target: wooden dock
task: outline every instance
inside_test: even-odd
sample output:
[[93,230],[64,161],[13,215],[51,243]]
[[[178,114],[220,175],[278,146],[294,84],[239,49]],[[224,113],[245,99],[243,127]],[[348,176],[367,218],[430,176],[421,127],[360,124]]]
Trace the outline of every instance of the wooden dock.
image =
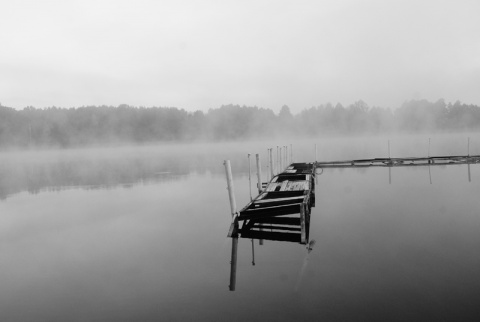
[[417,166],[435,166],[461,164],[473,164],[480,163],[480,155],[474,155],[472,156],[468,155],[466,156],[443,156],[421,157],[391,158],[357,159],[359,160],[329,161],[315,162],[315,167],[320,168],[344,168],[367,167],[394,167]]
[[315,163],[292,163],[282,172],[276,175],[268,182],[263,185],[261,193],[250,202],[235,216],[227,237],[235,237],[264,240],[284,241],[307,244],[309,240],[310,217],[311,209],[315,204]]
[[[391,184],[391,167],[427,166],[468,165],[468,180],[471,181],[470,164],[480,164],[480,155],[411,157],[403,158],[381,158],[335,161],[328,161],[305,163],[292,163],[293,156],[290,156],[290,164],[286,166],[288,158],[287,147],[284,147],[284,154],[277,149],[277,161],[275,167],[271,148],[268,157],[271,180],[267,182],[261,182],[259,154],[256,155],[257,165],[258,188],[259,194],[255,197],[244,207],[238,212],[236,208],[230,163],[227,159],[225,163],[232,219],[228,235],[232,240],[231,270],[229,290],[235,291],[238,238],[252,239],[252,264],[255,265],[253,240],[260,240],[260,244],[265,240],[291,242],[305,245],[309,243],[309,236],[311,208],[315,206],[315,180],[317,168],[348,168],[389,167],[389,179]],[[280,171],[274,176],[274,169],[285,169]]]

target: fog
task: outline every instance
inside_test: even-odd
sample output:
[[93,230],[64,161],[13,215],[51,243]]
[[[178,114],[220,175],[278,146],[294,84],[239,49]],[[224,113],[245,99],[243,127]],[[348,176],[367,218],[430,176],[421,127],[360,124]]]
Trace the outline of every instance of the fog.
[[255,106],[225,105],[205,113],[201,111],[191,112],[172,107],[138,107],[123,105],[117,107],[109,106],[90,106],[66,109],[53,107],[45,109],[38,109],[30,107],[21,110],[0,106],[0,149],[23,148],[73,148],[95,146],[145,145],[161,143],[239,141],[256,139],[299,138],[307,139],[313,136],[338,136],[413,134],[458,133],[472,131],[480,131],[480,106],[468,105],[457,101],[453,103],[440,99],[434,102],[423,100],[413,100],[405,102],[395,110],[372,107],[360,100],[346,106],[339,103],[335,105],[329,103],[304,109],[299,113],[294,114],[287,105],[283,105],[279,113],[275,113],[271,110]]

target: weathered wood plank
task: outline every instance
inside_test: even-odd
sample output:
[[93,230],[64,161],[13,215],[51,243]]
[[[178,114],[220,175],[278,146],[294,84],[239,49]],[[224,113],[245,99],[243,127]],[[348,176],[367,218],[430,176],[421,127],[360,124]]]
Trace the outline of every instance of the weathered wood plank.
[[266,218],[262,218],[254,219],[250,220],[256,223],[274,224],[285,225],[300,225],[300,219],[297,217],[270,217]]
[[278,202],[276,201],[294,200],[301,200],[305,198],[305,196],[303,195],[301,196],[285,197],[281,198],[267,199],[258,199],[253,203],[255,204],[273,202],[271,201]]
[[287,180],[284,181],[283,180],[280,188],[280,191],[285,191],[285,189],[289,181]]
[[295,214],[299,213],[301,204],[290,204],[292,205],[281,206],[269,207],[257,209],[248,210],[240,213],[239,220],[246,220],[256,218],[260,218],[272,216],[279,216]]
[[300,232],[302,228],[298,227],[293,227],[277,225],[272,226],[264,225],[255,225],[251,228],[253,229],[257,229],[272,230],[279,230],[292,231],[296,231]]
[[300,234],[294,233],[286,233],[276,232],[260,231],[251,230],[249,231],[242,232],[241,236],[242,238],[259,239],[269,240],[282,241],[286,241],[298,243],[300,242]]
[[304,198],[291,200],[287,199],[288,200],[269,199],[265,202],[257,202],[251,205],[247,210],[248,211],[257,209],[261,209],[268,208],[276,206],[284,206],[293,204],[304,203],[305,197]]

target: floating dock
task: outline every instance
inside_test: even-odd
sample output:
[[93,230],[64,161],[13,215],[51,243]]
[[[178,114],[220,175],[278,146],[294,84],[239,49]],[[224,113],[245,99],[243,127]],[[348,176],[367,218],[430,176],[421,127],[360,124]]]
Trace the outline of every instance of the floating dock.
[[417,166],[433,166],[461,164],[473,164],[480,163],[480,155],[474,155],[472,156],[469,155],[465,156],[443,156],[421,157],[393,158],[385,158],[363,159],[339,161],[333,161],[315,162],[315,167],[322,168],[343,168],[366,167],[394,167]]

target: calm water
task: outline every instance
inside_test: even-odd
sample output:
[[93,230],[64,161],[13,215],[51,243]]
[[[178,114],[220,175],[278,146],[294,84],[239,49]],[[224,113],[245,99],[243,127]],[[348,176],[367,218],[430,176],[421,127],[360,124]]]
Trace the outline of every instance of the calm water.
[[[228,292],[231,241],[226,236],[230,222],[228,198],[222,161],[231,158],[238,206],[243,206],[249,200],[247,153],[266,153],[267,148],[293,142],[279,142],[191,145],[36,152],[2,152],[0,163],[0,321],[271,321],[314,320],[337,321],[478,320],[480,313],[477,300],[480,296],[480,165],[472,165],[470,183],[466,166],[431,167],[431,185],[428,167],[394,168],[390,185],[386,168],[326,170],[317,178],[316,207],[312,209],[310,238],[317,240],[313,250],[308,256],[304,245],[268,241],[262,246],[255,244],[255,266],[252,266],[251,241],[244,239],[239,240],[237,287],[235,292]],[[315,141],[293,141],[296,161],[314,161],[313,143],[318,143],[318,160],[378,157],[388,156],[387,138],[319,139]],[[426,156],[428,149],[428,136],[391,138],[391,156]],[[467,135],[432,137],[430,155],[467,154]],[[470,154],[480,154],[480,137],[471,136]]]

